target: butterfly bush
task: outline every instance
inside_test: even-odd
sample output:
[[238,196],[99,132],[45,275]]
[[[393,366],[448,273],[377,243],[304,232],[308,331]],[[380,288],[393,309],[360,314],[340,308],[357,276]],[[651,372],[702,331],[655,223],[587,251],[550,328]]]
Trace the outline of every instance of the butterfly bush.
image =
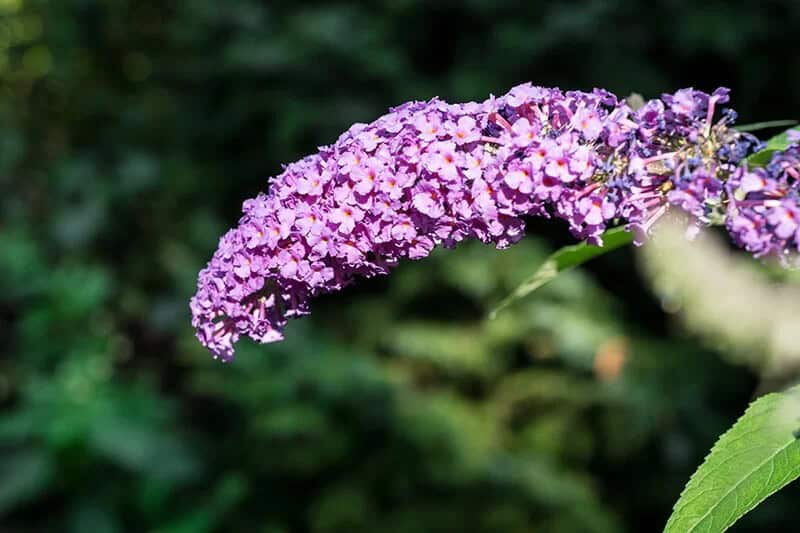
[[736,242],[758,255],[783,252],[798,243],[797,150],[777,156],[767,168],[748,171],[738,163],[758,145],[755,137],[732,130],[735,113],[722,107],[729,101],[726,88],[708,94],[689,88],[649,101],[637,110],[607,91],[564,91],[525,84],[481,103],[449,104],[438,99],[403,104],[369,124],[355,124],[333,144],[285,168],[270,184],[269,192],[245,201],[239,225],[225,234],[207,267],[200,272],[197,292],[191,301],[192,321],[200,341],[219,359],[232,359],[236,341],[243,335],[263,343],[281,340],[287,319],[307,314],[312,297],[343,288],[358,278],[386,274],[403,259],[424,259],[438,244],[449,248],[466,239],[476,239],[503,249],[523,238],[526,216],[554,217],[566,221],[575,237],[602,246],[602,232],[623,219],[641,244],[656,220],[674,208],[686,213],[693,227],[726,223]]

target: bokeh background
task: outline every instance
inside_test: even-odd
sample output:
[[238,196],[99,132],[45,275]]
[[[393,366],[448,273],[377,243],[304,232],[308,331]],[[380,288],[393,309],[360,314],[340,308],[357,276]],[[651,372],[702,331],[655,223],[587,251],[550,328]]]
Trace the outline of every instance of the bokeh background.
[[[766,385],[757,366],[727,357],[732,345],[722,334],[707,337],[685,311],[691,301],[664,296],[670,272],[651,273],[633,250],[619,250],[567,275],[488,322],[485,313],[557,247],[572,241],[562,224],[531,221],[526,240],[504,253],[469,244],[399,268],[391,275],[318,300],[312,316],[289,326],[286,342],[265,347],[243,342],[233,365],[216,364],[192,336],[187,300],[220,235],[238,219],[241,202],[264,188],[280,166],[332,141],[354,121],[370,121],[392,105],[436,95],[451,101],[482,99],[523,82],[654,96],[686,86],[707,90],[730,85],[741,122],[800,117],[800,1],[695,0],[455,1],[383,0],[375,2],[244,0],[0,0],[0,532],[108,533],[501,531],[506,532],[639,532],[660,530],[687,479],[717,437]],[[797,531],[799,488],[792,485],[736,526],[736,531]],[[797,284],[797,279],[749,260],[746,269],[770,283]],[[726,309],[729,324],[739,320],[735,307]]]

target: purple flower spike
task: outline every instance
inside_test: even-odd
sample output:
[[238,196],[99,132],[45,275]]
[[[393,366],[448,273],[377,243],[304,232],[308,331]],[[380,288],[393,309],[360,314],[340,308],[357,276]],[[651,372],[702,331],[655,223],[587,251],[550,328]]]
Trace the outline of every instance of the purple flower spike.
[[[727,101],[726,89],[710,95],[688,88],[649,102],[636,111],[607,91],[582,92],[536,87],[529,83],[513,88],[507,95],[480,103],[448,104],[438,99],[403,104],[370,124],[358,124],[316,154],[289,165],[271,183],[269,193],[246,201],[238,227],[226,233],[207,267],[200,272],[197,293],[191,300],[192,322],[202,343],[219,359],[231,360],[237,339],[246,335],[260,342],[280,341],[288,318],[308,314],[311,297],[340,289],[358,278],[386,274],[402,259],[424,259],[436,245],[453,246],[465,239],[477,239],[503,249],[523,238],[525,216],[555,216],[566,220],[575,236],[601,245],[601,235],[614,220],[625,220],[644,237],[655,220],[674,205],[686,211],[699,223],[713,223],[727,189],[724,182],[747,151],[739,148],[744,135],[731,130],[728,117],[712,124],[715,107]],[[734,234],[749,247],[761,249],[765,226],[787,243],[796,229],[794,205],[777,199],[759,209],[742,206]],[[766,200],[767,181],[761,189],[748,177],[748,192]]]

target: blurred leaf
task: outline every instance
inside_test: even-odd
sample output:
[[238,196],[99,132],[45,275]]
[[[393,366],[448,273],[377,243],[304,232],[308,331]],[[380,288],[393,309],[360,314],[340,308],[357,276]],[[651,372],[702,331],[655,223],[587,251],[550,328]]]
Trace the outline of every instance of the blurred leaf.
[[108,458],[117,464],[134,472],[148,474],[156,479],[172,482],[181,482],[197,473],[198,466],[190,452],[180,441],[165,433],[163,427],[148,424],[144,421],[110,418],[98,420],[91,435],[91,442],[98,455]]
[[543,528],[547,531],[576,531],[598,533],[609,533],[621,530],[613,515],[603,508],[584,478],[566,470],[560,465],[551,461],[547,458],[533,454],[517,455],[508,454],[499,457],[493,467],[493,473],[498,477],[502,474],[510,476],[524,490],[534,493],[540,502],[557,507],[560,513],[570,516],[569,526],[565,528]]
[[507,297],[500,302],[490,313],[490,319],[494,319],[499,312],[516,301],[523,298],[554,279],[561,273],[576,267],[596,257],[610,252],[616,249],[633,242],[634,237],[633,233],[626,231],[624,227],[616,227],[602,234],[603,246],[598,247],[585,242],[565,247],[552,254],[538,269],[535,273],[518,287]]
[[725,531],[742,516],[754,508],[766,498],[800,476],[800,440],[797,435],[800,406],[800,385],[783,393],[773,393],[756,400],[728,431],[720,437],[703,463],[693,475],[680,497],[666,526],[665,533],[683,533],[698,532],[713,533]]
[[515,408],[515,404],[524,403],[530,403],[542,407],[568,406],[587,407],[602,398],[594,383],[588,380],[560,372],[538,369],[532,369],[526,371],[514,373],[504,379],[497,385],[490,404],[497,412],[496,416],[502,416],[502,413],[511,411]]
[[0,515],[3,515],[18,505],[38,496],[42,491],[46,490],[54,474],[54,465],[50,457],[40,449],[31,449],[12,452],[5,452],[0,460]]
[[451,373],[462,373],[482,375],[489,375],[502,365],[498,354],[488,344],[482,328],[477,325],[469,324],[457,326],[427,322],[396,324],[383,341],[392,351],[402,356],[428,362]]
[[374,518],[370,516],[375,514],[371,506],[370,495],[365,493],[364,488],[354,484],[335,486],[329,489],[322,494],[313,513],[313,531],[322,532],[357,531],[362,524],[373,522]]
[[99,533],[116,533],[122,530],[117,518],[108,506],[99,501],[93,501],[81,501],[70,517],[68,531],[71,533],[82,533],[86,532]]
[[209,502],[200,509],[191,508],[190,512],[177,513],[173,510],[170,515],[170,520],[163,526],[156,529],[154,533],[202,533],[210,531],[219,530],[224,514],[228,512],[231,507],[239,503],[246,493],[245,484],[241,476],[232,474],[225,477],[219,481]]
[[425,452],[419,460],[424,461],[433,480],[462,482],[479,477],[494,455],[494,449],[498,436],[497,421],[475,407],[474,403],[456,395],[447,393],[417,394],[411,393],[403,396],[398,404],[399,419],[404,422],[405,429],[402,438],[415,448]]
[[51,274],[45,268],[41,248],[35,238],[19,226],[10,230],[0,231],[0,287],[1,291],[0,301],[22,296],[27,296],[41,289]]
[[161,528],[155,530],[155,533],[206,533],[212,531],[215,525],[212,516],[212,512],[207,509],[198,509],[172,521]]

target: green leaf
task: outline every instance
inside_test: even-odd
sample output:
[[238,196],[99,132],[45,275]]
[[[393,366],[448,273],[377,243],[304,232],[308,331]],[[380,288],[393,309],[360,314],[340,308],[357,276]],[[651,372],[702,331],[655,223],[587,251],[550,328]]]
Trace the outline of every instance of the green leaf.
[[769,121],[747,124],[734,127],[735,130],[741,132],[748,132],[780,127],[794,126],[798,124],[798,121],[794,120],[772,120],[774,121]]
[[800,440],[794,435],[800,424],[800,385],[786,392],[769,394],[755,401],[744,414],[717,442],[703,463],[693,475],[681,495],[665,528],[665,533],[714,533],[724,531],[769,496],[800,476]]
[[794,131],[800,131],[800,128],[791,128],[769,139],[765,148],[760,151],[748,156],[747,161],[750,166],[764,166],[769,163],[774,152],[786,149],[789,145],[789,132]]
[[501,301],[490,313],[489,318],[494,319],[500,311],[520,299],[528,295],[556,278],[560,273],[576,267],[598,256],[602,255],[633,242],[634,237],[633,233],[626,231],[624,227],[616,227],[602,234],[603,246],[595,246],[585,242],[564,247],[549,256],[533,275],[527,279],[508,296]]

